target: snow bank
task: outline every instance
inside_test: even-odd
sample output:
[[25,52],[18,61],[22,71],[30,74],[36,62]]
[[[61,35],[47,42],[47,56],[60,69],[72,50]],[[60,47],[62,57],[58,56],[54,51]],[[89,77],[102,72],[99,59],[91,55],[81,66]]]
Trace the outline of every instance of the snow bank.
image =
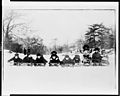
[[[115,64],[114,53],[113,55],[109,55],[109,59],[110,65],[108,66],[102,66],[104,67],[99,66],[95,67],[96,66],[84,67],[86,66],[74,67],[51,67],[47,66],[43,67],[18,66],[9,66],[9,63],[6,61],[10,58],[14,56],[14,53],[9,54],[7,50],[5,50],[4,53],[4,74],[3,89],[3,93],[4,95],[9,94],[60,94],[58,93],[65,94],[97,94],[97,93],[101,94],[105,94],[109,93],[113,94],[117,92],[115,88]],[[50,56],[51,55],[45,55],[44,57],[48,60]],[[61,57],[59,58],[62,59],[63,58],[63,54],[57,54]],[[19,56],[23,58],[25,56],[22,54]],[[31,55],[34,57],[35,59],[35,55]],[[70,55],[71,57],[74,55]]]

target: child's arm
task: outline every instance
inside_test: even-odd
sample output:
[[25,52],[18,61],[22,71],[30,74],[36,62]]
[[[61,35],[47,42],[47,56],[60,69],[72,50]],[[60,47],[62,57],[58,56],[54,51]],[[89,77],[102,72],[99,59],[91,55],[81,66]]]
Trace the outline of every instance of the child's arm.
[[92,49],[90,49],[90,53],[92,53]]
[[83,53],[81,49],[80,52],[81,53]]
[[12,61],[13,59],[14,61],[14,57],[10,59],[9,58],[8,62]]
[[92,54],[92,59],[95,59],[96,55],[95,57],[95,53]]
[[42,59],[46,62],[49,62],[44,58]]

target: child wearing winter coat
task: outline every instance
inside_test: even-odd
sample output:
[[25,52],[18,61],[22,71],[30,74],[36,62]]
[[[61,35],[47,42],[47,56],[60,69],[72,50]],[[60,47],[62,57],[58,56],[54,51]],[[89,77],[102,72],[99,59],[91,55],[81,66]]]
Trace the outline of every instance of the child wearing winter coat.
[[100,50],[99,48],[95,48],[94,51],[95,51],[92,55],[92,62],[95,63],[101,63],[102,57],[100,53],[99,54]]
[[35,63],[42,63],[46,64],[47,62],[47,60],[43,57],[44,56],[38,53],[37,56],[36,61],[35,59]]
[[70,55],[65,55],[64,59],[62,61],[63,64],[74,64],[74,61],[68,56]]
[[27,53],[27,57],[26,55],[23,59],[23,63],[34,63],[35,60],[30,56],[30,53]]
[[51,53],[50,62],[48,63],[60,63],[59,57],[57,56],[57,52],[56,51],[52,51]]
[[91,51],[88,45],[84,45],[83,48],[83,57],[84,57],[89,59],[90,57],[89,58]]
[[14,65],[18,65],[17,64],[22,62],[22,59],[20,58],[18,53],[16,53],[14,57],[8,60],[8,62],[13,61],[14,61]]
[[80,61],[80,56],[79,55],[75,55],[75,57],[73,59],[74,63],[79,63]]

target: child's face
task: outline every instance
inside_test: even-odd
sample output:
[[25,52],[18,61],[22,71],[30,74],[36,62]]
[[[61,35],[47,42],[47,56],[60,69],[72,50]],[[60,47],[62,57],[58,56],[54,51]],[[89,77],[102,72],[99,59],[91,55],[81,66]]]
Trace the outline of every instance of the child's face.
[[53,60],[54,59],[57,57],[53,56]]
[[94,52],[98,53],[100,51],[97,50]]
[[40,58],[40,56],[37,57]]
[[15,56],[16,60],[18,57],[19,56]]
[[70,58],[66,57],[66,61],[67,60]]

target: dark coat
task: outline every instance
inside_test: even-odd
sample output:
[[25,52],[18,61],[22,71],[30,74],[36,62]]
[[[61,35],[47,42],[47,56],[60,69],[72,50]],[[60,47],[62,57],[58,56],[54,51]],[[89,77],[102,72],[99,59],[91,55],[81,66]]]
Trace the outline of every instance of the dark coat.
[[40,58],[36,58],[35,62],[38,63],[47,63],[47,61],[42,55]]
[[8,59],[8,62],[13,61],[18,63],[22,62],[22,59],[18,57],[18,58],[13,57],[13,59],[12,57],[9,61]]
[[[62,61],[64,63],[71,64],[72,63],[73,65],[74,62],[67,54]],[[68,58],[68,59],[67,60],[67,58]]]
[[94,54],[93,52],[92,58],[92,62],[101,62],[102,57],[99,52],[95,52]]
[[26,56],[25,58],[24,56],[23,62],[26,63],[34,63],[34,59],[31,57]]
[[80,58],[79,55],[76,55],[73,59],[73,60],[75,63],[79,63],[80,62]]
[[28,54],[27,53],[27,51],[24,47],[24,55]]
[[[50,58],[50,63],[60,63],[59,57],[55,54],[52,54]],[[56,58],[53,58],[54,57]]]

